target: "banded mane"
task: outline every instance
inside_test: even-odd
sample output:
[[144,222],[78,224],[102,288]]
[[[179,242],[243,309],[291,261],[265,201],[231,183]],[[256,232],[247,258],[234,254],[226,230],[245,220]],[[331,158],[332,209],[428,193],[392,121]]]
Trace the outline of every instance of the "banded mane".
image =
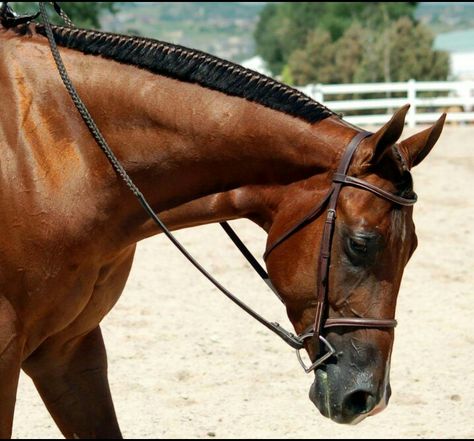
[[[331,110],[296,89],[247,68],[200,51],[148,38],[130,36],[91,30],[53,26],[53,32],[58,45],[90,54],[99,56],[148,70],[155,73],[182,81],[194,83],[232,96],[236,96],[291,115],[313,123],[335,114]],[[44,25],[36,24],[36,31],[42,35],[46,35]]]

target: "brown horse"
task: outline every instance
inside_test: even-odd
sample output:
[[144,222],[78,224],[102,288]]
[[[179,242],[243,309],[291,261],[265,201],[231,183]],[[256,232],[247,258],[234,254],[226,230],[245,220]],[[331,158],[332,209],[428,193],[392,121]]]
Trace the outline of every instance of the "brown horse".
[[[160,232],[113,171],[80,118],[60,80],[49,50],[43,25],[31,24],[0,28],[0,122],[1,218],[3,234],[0,241],[0,437],[10,437],[20,368],[31,377],[55,422],[66,437],[121,437],[108,385],[106,354],[99,324],[120,296],[128,276],[137,242]],[[267,231],[269,244],[310,211],[325,194],[347,144],[361,130],[349,124],[328,109],[286,85],[207,54],[161,42],[91,31],[54,27],[54,33],[74,85],[124,167],[171,230],[237,218],[249,218]],[[403,207],[358,188],[346,187],[341,192],[331,255],[328,317],[364,317],[393,318],[403,270],[415,248],[416,240],[411,207]],[[338,353],[318,368],[310,396],[322,413],[337,422],[352,423],[381,410],[388,402],[390,359],[394,335],[392,329],[330,328],[324,335]],[[399,143],[407,110],[405,106],[374,134],[362,140],[351,162],[349,173],[391,193],[406,194],[412,191],[408,170],[422,161],[440,136],[445,117],[433,126]],[[296,332],[301,333],[314,323],[316,274],[324,217],[320,216],[275,248],[265,262],[273,284],[281,296]],[[308,346],[309,356],[314,360],[318,355]]]

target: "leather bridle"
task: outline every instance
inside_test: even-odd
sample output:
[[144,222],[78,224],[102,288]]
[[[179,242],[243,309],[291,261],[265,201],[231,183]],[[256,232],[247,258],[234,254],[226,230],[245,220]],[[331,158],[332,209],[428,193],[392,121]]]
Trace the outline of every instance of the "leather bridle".
[[[40,2],[40,10],[52,54],[63,82],[73,102],[96,142],[105,155],[117,174],[136,197],[148,215],[179,250],[208,280],[233,302],[296,350],[299,359],[306,372],[310,372],[334,354],[336,349],[322,336],[322,329],[338,327],[393,328],[398,323],[393,319],[342,317],[338,318],[325,318],[328,295],[328,284],[332,238],[335,226],[337,202],[342,186],[349,185],[371,192],[398,205],[413,205],[416,201],[416,196],[412,199],[404,198],[388,192],[365,181],[347,175],[347,171],[354,154],[361,141],[372,134],[368,132],[358,132],[350,142],[342,158],[337,171],[333,176],[331,187],[318,205],[306,216],[266,248],[264,259],[279,245],[299,230],[319,217],[323,209],[327,204],[327,216],[323,231],[318,267],[315,320],[313,325],[301,335],[297,336],[284,329],[277,323],[266,320],[225,288],[196,261],[176,238],[156,214],[138,188],[133,182],[107,143],[78,94],[70,79],[58,50],[45,8],[45,2]],[[282,298],[272,284],[267,273],[250,252],[227,222],[221,222],[222,227],[260,276],[283,303]],[[305,348],[308,339],[311,339],[316,349],[315,354],[319,356],[319,341],[325,345],[327,351],[307,368],[302,361],[298,350]],[[2,25],[13,26],[21,19],[21,23],[27,23],[37,16],[17,17],[3,1],[1,12]],[[57,2],[51,2],[60,16],[65,20],[67,26],[72,27],[72,23]]]
[[332,185],[322,200],[311,213],[298,222],[267,247],[264,257],[265,261],[274,249],[297,231],[317,218],[325,205],[327,204],[327,213],[322,235],[318,264],[315,314],[314,325],[298,337],[303,341],[311,338],[315,354],[320,354],[319,341],[324,344],[328,352],[317,359],[307,368],[298,353],[298,358],[306,372],[312,371],[335,353],[334,347],[321,335],[323,329],[338,327],[393,328],[398,324],[395,319],[350,317],[328,318],[324,320],[328,299],[329,277],[332,241],[335,225],[337,204],[340,192],[344,185],[350,185],[371,192],[380,197],[398,205],[411,206],[417,201],[416,195],[411,199],[402,197],[386,191],[358,178],[348,176],[347,172],[353,156],[361,142],[366,138],[372,135],[372,133],[364,131],[355,135],[348,145],[343,155],[337,170],[332,177]]

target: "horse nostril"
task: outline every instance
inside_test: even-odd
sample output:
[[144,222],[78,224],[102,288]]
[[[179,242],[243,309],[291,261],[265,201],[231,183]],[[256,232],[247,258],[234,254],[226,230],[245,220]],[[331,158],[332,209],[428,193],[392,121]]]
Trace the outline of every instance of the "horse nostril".
[[364,414],[369,412],[375,407],[376,403],[375,397],[370,393],[362,390],[358,390],[348,395],[344,400],[343,404],[343,408],[348,414],[353,415],[357,415]]

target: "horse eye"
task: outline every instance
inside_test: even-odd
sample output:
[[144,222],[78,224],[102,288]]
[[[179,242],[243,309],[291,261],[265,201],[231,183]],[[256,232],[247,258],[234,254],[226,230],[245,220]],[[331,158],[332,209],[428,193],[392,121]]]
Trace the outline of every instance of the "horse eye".
[[361,238],[350,238],[349,241],[349,246],[352,252],[353,252],[359,255],[363,255],[367,254],[367,250],[368,250],[367,246],[367,242],[365,239]]
[[360,233],[356,232],[348,232],[344,241],[344,251],[351,264],[357,267],[364,267],[368,268],[376,263],[384,244],[382,236],[376,233],[368,233],[364,232]]

